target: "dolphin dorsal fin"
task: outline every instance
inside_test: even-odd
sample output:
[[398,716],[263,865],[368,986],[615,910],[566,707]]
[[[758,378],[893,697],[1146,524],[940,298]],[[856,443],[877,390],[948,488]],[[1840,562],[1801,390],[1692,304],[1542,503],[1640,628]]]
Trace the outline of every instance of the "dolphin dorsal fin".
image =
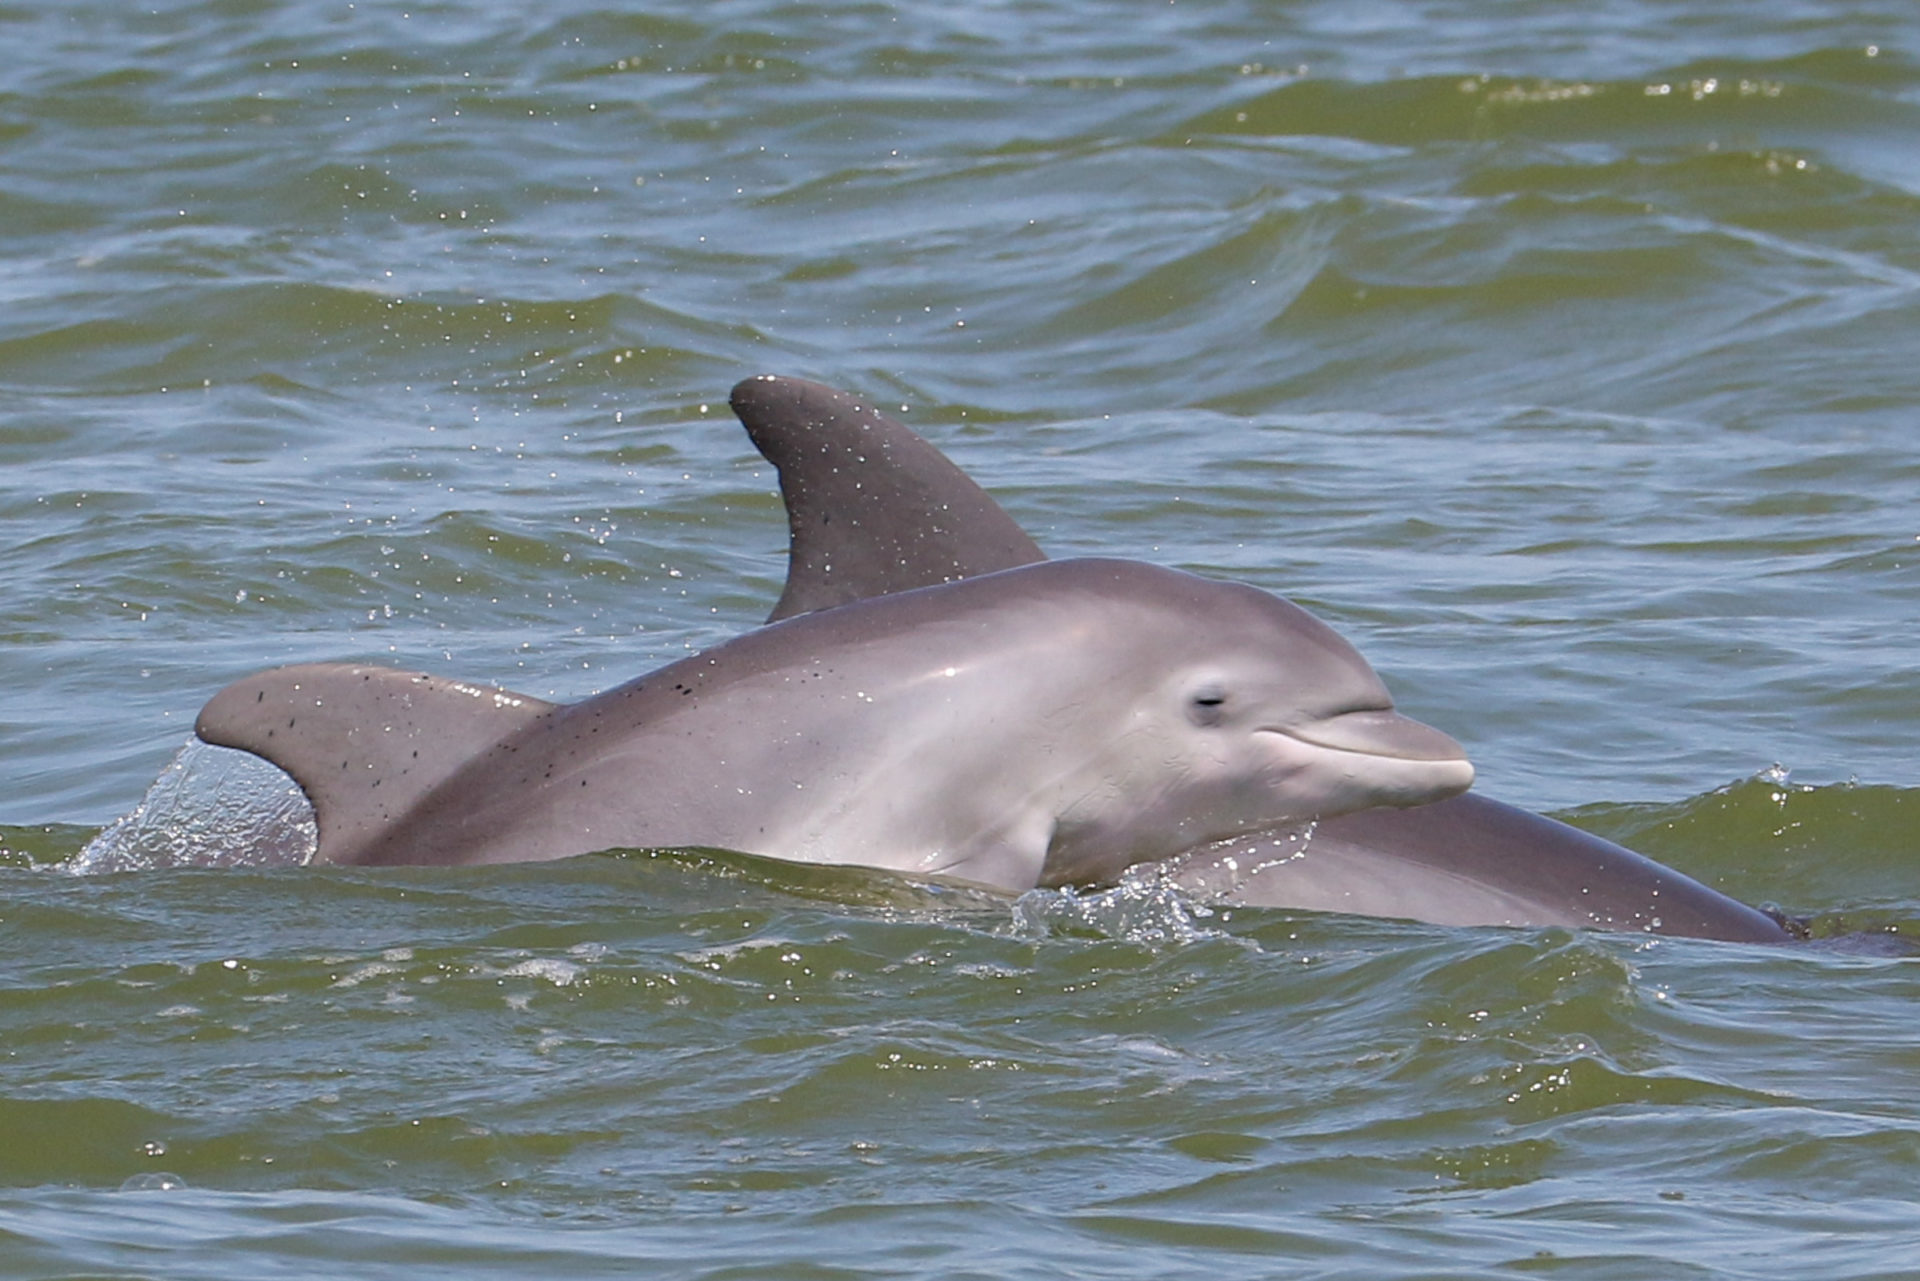
[[490,747],[555,709],[555,704],[504,690],[391,669],[343,664],[312,664],[278,668],[244,678],[216,694],[199,713],[195,732],[206,743],[248,751],[273,763],[298,782],[314,807],[319,839],[317,861],[353,863],[424,796]]
[[765,374],[741,382],[731,392],[730,402],[756,447],[777,468],[790,526],[789,566],[785,589],[768,622],[856,601],[1046,560],[1039,546],[976,484],[934,447],[900,423],[849,395],[815,383]]

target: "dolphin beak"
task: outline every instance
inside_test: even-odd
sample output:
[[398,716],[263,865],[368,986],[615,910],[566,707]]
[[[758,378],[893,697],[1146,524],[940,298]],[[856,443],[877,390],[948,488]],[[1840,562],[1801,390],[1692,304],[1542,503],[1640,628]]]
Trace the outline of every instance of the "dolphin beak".
[[1303,742],[1335,750],[1400,760],[1467,763],[1465,750],[1455,739],[1431,727],[1388,710],[1363,710],[1337,714],[1303,725],[1290,726],[1282,732]]

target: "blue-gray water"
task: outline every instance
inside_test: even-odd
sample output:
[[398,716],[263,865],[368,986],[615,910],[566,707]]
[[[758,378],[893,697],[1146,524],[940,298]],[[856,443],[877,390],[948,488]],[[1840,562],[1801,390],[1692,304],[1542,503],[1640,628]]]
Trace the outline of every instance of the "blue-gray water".
[[1468,744],[1489,795],[1559,813],[1826,932],[1920,929],[1920,461],[1920,18],[1897,6],[1839,3],[782,5],[72,3],[0,10],[0,627],[0,1276],[971,1277],[1908,1276],[1920,1254],[1920,974],[1903,958],[1546,931],[1463,930],[1267,910],[1217,912],[1161,894],[993,898],[716,855],[632,856],[477,871],[181,871],[76,879],[48,870],[141,796],[210,693],[243,672],[293,659],[375,658],[573,699],[755,624],[779,591],[784,533],[772,479],[724,408],[730,384],[767,369],[876,397],[976,474],[1052,553],[1131,554],[1254,582],[1304,602],[1360,645],[1408,709]]

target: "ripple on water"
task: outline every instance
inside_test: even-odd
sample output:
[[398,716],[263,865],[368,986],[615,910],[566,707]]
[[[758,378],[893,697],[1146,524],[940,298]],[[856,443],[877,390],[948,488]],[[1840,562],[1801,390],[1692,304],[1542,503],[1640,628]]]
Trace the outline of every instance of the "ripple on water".
[[1542,931],[1462,930],[1192,902],[1153,882],[1020,898],[708,851],[646,852],[492,869],[233,867],[70,877],[58,867],[180,859],[157,819],[199,763],[166,770],[203,699],[241,673],[285,661],[380,660],[571,700],[758,623],[777,596],[786,545],[772,478],[723,411],[727,386],[766,369],[815,377],[899,406],[1057,554],[1134,554],[1291,593],[1356,640],[1407,709],[1467,741],[1489,795],[1568,816],[1748,900],[1775,900],[1825,934],[1914,930],[1914,520],[1915,24],[1888,6],[1436,5],[761,6],[616,13],[611,7],[116,5],[77,1],[0,12],[15,59],[0,59],[0,583],[0,820],[0,1209],[15,1270],[37,1275],[748,1276],[1487,1274],[1887,1277],[1911,1268],[1918,1035],[1911,959],[1831,946],[1764,948]]

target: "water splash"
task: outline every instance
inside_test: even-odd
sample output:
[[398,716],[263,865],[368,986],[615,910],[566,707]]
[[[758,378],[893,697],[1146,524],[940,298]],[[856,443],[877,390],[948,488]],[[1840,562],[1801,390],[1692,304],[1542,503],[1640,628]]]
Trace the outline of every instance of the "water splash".
[[103,830],[63,867],[74,875],[197,866],[260,866],[305,865],[317,851],[317,827],[311,805],[292,778],[263,759],[246,752],[209,745],[195,738],[182,747],[133,810]]
[[1212,909],[1192,898],[1175,879],[1173,867],[1167,864],[1143,864],[1130,867],[1114,886],[1095,891],[1066,888],[1031,890],[1019,896],[1012,905],[1014,933],[1031,938],[1094,934],[1153,947],[1178,947],[1221,936],[1222,931],[1202,923],[1214,916]]
[[1292,827],[1277,828],[1259,835],[1236,837],[1198,848],[1171,863],[1171,874],[1188,893],[1208,902],[1232,903],[1245,884],[1281,866],[1305,860],[1318,824],[1308,820]]

